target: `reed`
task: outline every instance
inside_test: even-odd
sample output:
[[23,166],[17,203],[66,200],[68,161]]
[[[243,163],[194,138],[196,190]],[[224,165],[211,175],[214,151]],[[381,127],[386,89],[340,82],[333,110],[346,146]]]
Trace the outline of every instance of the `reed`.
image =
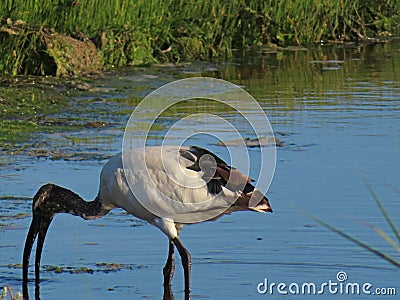
[[397,267],[400,268],[400,260],[397,258],[400,254],[400,229],[396,225],[389,214],[386,210],[382,202],[377,195],[370,184],[367,180],[365,180],[367,187],[379,209],[385,219],[391,230],[392,234],[395,238],[392,238],[389,233],[385,232],[379,228],[371,224],[365,224],[379,235],[392,247],[394,251],[394,256],[388,253],[378,249],[365,242],[364,242],[357,238],[326,222],[316,217],[311,215],[310,217],[315,221],[321,225],[343,237],[348,240],[365,249],[375,255]]
[[[237,0],[228,1],[160,0],[147,1],[113,0],[97,1],[93,0],[2,0],[0,4],[0,16],[2,20],[0,27],[0,71],[11,73],[31,73],[32,69],[24,68],[25,59],[34,61],[34,70],[39,73],[46,73],[41,64],[37,65],[35,59],[40,58],[47,51],[41,47],[41,27],[46,29],[80,38],[91,38],[103,55],[103,65],[107,67],[134,64],[145,64],[157,61],[177,61],[190,59],[227,58],[232,56],[232,49],[273,44],[284,45],[309,45],[323,41],[365,40],[384,34],[399,34],[400,0],[343,0],[339,1],[327,0],[316,1],[310,0],[277,1]],[[39,33],[33,34],[28,32],[12,35],[9,31],[14,25],[9,23],[21,19],[28,29],[37,28]]]
[[22,298],[22,294],[19,292],[17,292],[15,296],[13,294],[11,288],[7,286],[8,287],[3,287],[2,291],[0,295],[0,300],[7,300],[7,291],[9,294],[9,299],[12,300],[21,300]]

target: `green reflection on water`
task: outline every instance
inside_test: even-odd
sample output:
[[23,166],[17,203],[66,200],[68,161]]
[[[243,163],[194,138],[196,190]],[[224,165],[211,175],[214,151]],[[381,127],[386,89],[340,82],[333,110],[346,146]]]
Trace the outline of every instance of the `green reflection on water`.
[[[242,86],[268,110],[299,110],[310,107],[327,107],[331,110],[340,110],[361,100],[363,105],[391,97],[391,90],[400,88],[398,77],[400,73],[400,40],[394,40],[385,44],[350,46],[329,46],[306,50],[292,51],[271,51],[267,53],[249,52],[231,62],[223,63],[189,63],[181,66],[161,67],[156,66],[147,68],[136,69],[128,75],[115,73],[104,78],[81,79],[72,84],[73,80],[57,79],[48,79],[41,85],[31,83],[42,79],[36,78],[8,80],[1,79],[0,90],[1,114],[0,125],[0,148],[7,151],[14,151],[36,146],[45,137],[36,135],[42,133],[78,131],[86,130],[81,137],[83,142],[88,131],[97,136],[101,130],[116,130],[121,133],[130,114],[141,98],[163,84],[177,79],[195,76],[207,76],[220,78]],[[190,101],[185,101],[171,107],[160,115],[160,121],[154,124],[153,131],[161,131],[167,128],[169,119],[178,119],[193,113],[217,113],[224,116],[236,114],[233,110],[219,102],[195,99]],[[71,92],[85,85],[90,86],[71,97]],[[128,80],[134,76],[140,77],[141,81]],[[144,114],[140,122],[147,122]]]

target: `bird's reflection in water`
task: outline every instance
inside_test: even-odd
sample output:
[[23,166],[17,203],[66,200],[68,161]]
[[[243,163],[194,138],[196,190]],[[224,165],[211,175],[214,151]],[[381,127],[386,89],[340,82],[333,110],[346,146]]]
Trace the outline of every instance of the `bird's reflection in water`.
[[[24,281],[22,285],[23,295],[23,300],[29,300],[29,294],[28,287],[28,283]],[[34,299],[36,300],[40,300],[40,284],[36,283],[35,286],[35,295]]]
[[[163,300],[174,300],[174,294],[172,290],[170,285],[164,285],[164,287]],[[190,293],[186,291],[185,290],[184,299],[185,300],[189,300],[190,298]]]
[[[164,285],[164,291],[162,300],[174,300],[174,295],[172,289],[170,285]],[[23,300],[29,300],[28,284],[25,281],[23,284],[22,290],[23,288]],[[40,284],[35,284],[35,300],[40,300]],[[190,295],[189,293],[185,293],[185,300],[189,300],[190,299]]]

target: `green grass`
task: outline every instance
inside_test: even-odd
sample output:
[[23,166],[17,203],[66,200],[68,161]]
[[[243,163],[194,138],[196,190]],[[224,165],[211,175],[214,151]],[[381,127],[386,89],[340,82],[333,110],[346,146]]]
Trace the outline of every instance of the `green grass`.
[[4,0],[0,2],[0,71],[15,74],[25,73],[45,74],[55,67],[41,62],[48,60],[51,55],[46,47],[45,37],[53,31],[72,36],[78,39],[91,39],[102,54],[104,67],[145,64],[156,62],[216,58],[229,58],[233,50],[247,47],[277,45],[311,45],[318,42],[331,40],[335,41],[364,40],[381,35],[400,34],[400,0],[345,0],[337,1],[331,0],[255,1],[236,0],[228,1],[161,0],[151,1],[109,0],[101,1],[87,0]]

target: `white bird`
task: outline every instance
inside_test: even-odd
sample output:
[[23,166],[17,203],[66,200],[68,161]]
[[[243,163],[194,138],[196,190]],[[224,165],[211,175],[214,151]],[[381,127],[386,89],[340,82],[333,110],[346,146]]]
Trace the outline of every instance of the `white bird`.
[[[40,261],[45,237],[51,221],[57,213],[65,213],[77,216],[87,220],[100,218],[116,207],[122,208],[131,214],[159,228],[169,239],[169,252],[167,261],[163,269],[164,281],[164,291],[169,290],[174,270],[174,246],[180,254],[184,271],[185,289],[185,298],[189,300],[191,259],[189,251],[183,245],[179,237],[179,233],[185,224],[214,220],[225,214],[240,210],[250,210],[258,212],[272,212],[268,199],[250,183],[251,179],[228,165],[221,159],[209,151],[199,147],[169,147],[150,147],[134,149],[114,156],[104,165],[100,177],[100,187],[97,197],[91,202],[84,201],[80,196],[65,188],[52,184],[43,185],[33,198],[33,213],[32,220],[25,243],[23,258],[23,298],[28,299],[28,272],[30,255],[34,241],[38,236],[35,261],[35,278],[37,286],[40,282]],[[128,171],[124,169],[123,156],[133,167]]]

